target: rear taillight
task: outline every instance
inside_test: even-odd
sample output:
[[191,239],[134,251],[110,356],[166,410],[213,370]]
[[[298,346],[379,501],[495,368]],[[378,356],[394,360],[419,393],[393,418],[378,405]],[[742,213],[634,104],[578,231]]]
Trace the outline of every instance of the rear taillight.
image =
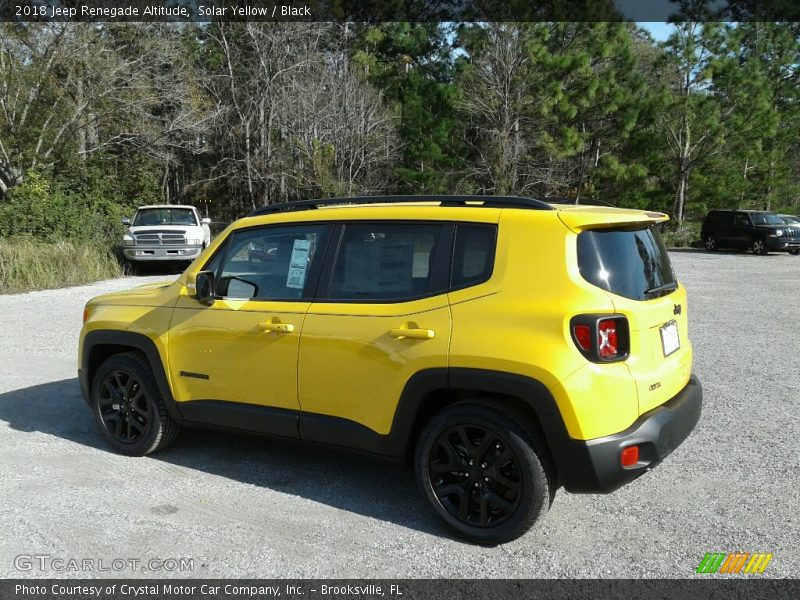
[[579,315],[572,318],[570,325],[573,340],[577,347],[586,358],[594,362],[613,362],[627,359],[629,352],[629,329],[626,317],[619,315],[593,315]]

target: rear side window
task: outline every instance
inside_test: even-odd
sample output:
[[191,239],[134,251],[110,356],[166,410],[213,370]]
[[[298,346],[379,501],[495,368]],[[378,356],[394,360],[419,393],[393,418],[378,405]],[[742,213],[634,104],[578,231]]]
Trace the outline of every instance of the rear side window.
[[580,233],[577,242],[579,270],[584,279],[596,286],[618,295],[636,300],[646,300],[670,293],[677,285],[665,246],[657,229],[649,228],[618,230],[593,230]]
[[710,212],[707,217],[707,223],[715,225],[728,225],[732,223],[733,217],[733,213],[729,212]]
[[451,288],[457,289],[474,285],[487,281],[491,276],[494,264],[496,240],[496,225],[463,225],[457,225],[451,275]]
[[328,298],[341,301],[366,302],[372,301],[393,302],[422,297],[444,291],[446,285],[437,274],[436,259],[442,238],[443,225],[437,224],[364,223],[366,224],[346,224],[336,258]]

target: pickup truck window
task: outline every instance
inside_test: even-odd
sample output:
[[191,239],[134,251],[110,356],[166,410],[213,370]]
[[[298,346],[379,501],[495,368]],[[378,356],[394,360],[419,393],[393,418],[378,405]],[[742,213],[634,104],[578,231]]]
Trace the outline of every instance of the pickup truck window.
[[154,208],[152,209],[139,209],[136,214],[132,226],[180,225],[188,226],[197,226],[198,224],[194,211],[192,209],[174,208]]

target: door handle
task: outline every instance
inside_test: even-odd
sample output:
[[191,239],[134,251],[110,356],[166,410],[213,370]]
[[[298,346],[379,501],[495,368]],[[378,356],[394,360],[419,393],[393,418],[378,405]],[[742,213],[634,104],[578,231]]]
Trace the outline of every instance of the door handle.
[[412,328],[394,328],[389,331],[390,336],[397,339],[433,339],[435,336],[435,331],[430,329]]
[[263,331],[269,332],[284,333],[292,333],[294,330],[294,325],[289,323],[283,323],[272,321],[261,323],[258,324],[258,328]]

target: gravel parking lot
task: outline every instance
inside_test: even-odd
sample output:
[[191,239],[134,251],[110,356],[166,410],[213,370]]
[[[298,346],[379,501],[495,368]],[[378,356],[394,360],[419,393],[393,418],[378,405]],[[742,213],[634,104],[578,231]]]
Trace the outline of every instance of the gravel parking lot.
[[612,496],[577,496],[559,492],[552,510],[534,530],[516,542],[495,548],[476,547],[451,538],[422,502],[409,469],[352,454],[287,443],[208,432],[183,432],[176,445],[150,458],[125,458],[109,451],[80,395],[76,375],[76,350],[83,304],[92,296],[164,277],[127,278],[67,289],[1,296],[0,408],[0,577],[53,576],[87,577],[93,573],[15,568],[15,556],[42,555],[65,559],[194,559],[194,570],[149,572],[127,568],[101,576],[416,578],[641,577],[690,577],[706,551],[773,552],[767,574],[776,577],[800,577],[800,485],[800,328],[799,312],[800,257],[730,253],[674,252],[675,270],[689,291],[689,313],[696,371],[705,387],[705,407],[697,430],[663,465]]

